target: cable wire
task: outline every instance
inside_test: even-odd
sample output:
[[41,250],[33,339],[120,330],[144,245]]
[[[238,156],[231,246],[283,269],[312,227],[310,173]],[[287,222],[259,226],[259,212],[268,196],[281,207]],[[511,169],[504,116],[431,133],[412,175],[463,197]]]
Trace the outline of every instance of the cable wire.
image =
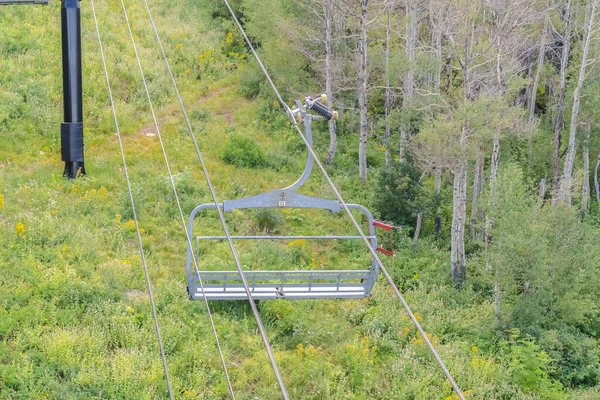
[[320,160],[300,129],[296,120],[293,116],[290,109],[284,101],[266,68],[262,62],[239,20],[227,0],[223,0],[233,19],[240,31],[271,86],[281,105],[284,109],[296,130],[306,146],[309,153],[314,159],[317,165],[340,203],[356,228],[385,277],[424,340],[460,400],[465,400],[463,393],[457,385],[449,371],[410,308],[408,304],[393,281],[390,275],[380,259],[376,251],[372,246],[342,197]]
[[231,252],[239,274],[251,308],[257,323],[260,334],[267,352],[280,389],[285,400],[289,400],[289,396],[278,366],[259,313],[237,254],[232,241],[230,233],[225,220],[224,215],[219,203],[205,163],[201,153],[196,139],[179,90],[168,60],[147,0],[143,0],[160,49],[168,71],[193,143],[215,206]]
[[[172,189],[181,219],[183,230],[185,232],[188,248],[192,256],[195,270],[201,289],[204,293],[204,285],[199,272],[198,267],[197,259],[193,251],[192,241],[186,228],[186,224],[184,215],[172,172],[160,130],[158,121],[152,101],[147,82],[143,69],[129,19],[124,2],[124,0],[121,0],[121,3],[135,55],[146,94],[149,106],[152,116],[168,173]],[[235,396],[230,377],[216,329],[211,310],[209,304],[208,299],[204,296],[205,303],[209,319],[225,375],[230,394],[233,400],[235,400]]]
[[124,149],[122,141],[109,77],[97,17],[94,4],[94,0],[91,0],[92,11],[95,24],[102,61],[114,120],[124,170],[132,212],[143,268],[154,321],[154,325],[156,332],[162,361],[170,399],[174,400],[163,344],[159,326],[157,314],[147,265],[140,231],[137,216],[130,179],[126,162]]

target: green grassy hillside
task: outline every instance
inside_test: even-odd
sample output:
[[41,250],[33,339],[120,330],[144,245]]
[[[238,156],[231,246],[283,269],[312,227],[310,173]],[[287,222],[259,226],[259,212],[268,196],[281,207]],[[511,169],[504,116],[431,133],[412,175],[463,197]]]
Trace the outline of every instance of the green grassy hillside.
[[[0,7],[0,395],[0,399],[166,399],[166,388],[111,114],[89,4],[83,1],[85,143],[87,178],[69,182],[61,177],[59,126],[62,116],[59,3],[55,1],[48,7]],[[451,389],[385,281],[379,280],[370,299],[350,301],[269,301],[258,304],[292,399],[454,399]],[[178,399],[226,399],[228,392],[203,302],[193,302],[187,299],[184,267],[186,245],[163,160],[118,2],[101,1],[97,4],[131,179],[173,385]],[[250,65],[246,55],[227,51],[229,30],[214,22],[206,1],[178,0],[151,4],[220,200],[255,194],[292,183],[302,170],[304,153],[300,141],[289,128],[272,129],[259,119],[260,104],[243,98],[238,89],[239,73]],[[598,392],[564,395],[548,375],[547,358],[535,343],[515,333],[500,352],[492,347],[493,304],[474,287],[457,293],[447,281],[446,252],[425,239],[415,250],[408,239],[399,236],[398,256],[385,260],[445,361],[469,399],[597,398]],[[127,2],[141,52],[185,212],[211,200],[141,3]],[[210,302],[238,399],[278,399],[280,394],[248,305],[241,302]],[[357,268],[370,262],[362,244],[297,242],[240,243],[237,249],[246,268]],[[352,234],[352,228],[344,216],[287,210],[274,216],[277,230],[285,234]],[[348,201],[371,203],[370,187],[362,187],[344,155],[355,137],[341,137],[339,163],[329,167]],[[261,165],[252,168],[236,166],[236,153],[225,163],[228,142],[242,135],[259,144]],[[224,242],[203,252],[200,264],[205,269],[235,269]],[[256,213],[240,212],[226,215],[231,231],[242,234],[259,232]],[[221,233],[217,216],[206,212],[199,221],[196,233]],[[303,192],[331,197],[324,182],[316,173]],[[321,127],[316,141],[320,155],[326,151],[326,135]],[[381,161],[383,153],[374,150],[373,157]]]

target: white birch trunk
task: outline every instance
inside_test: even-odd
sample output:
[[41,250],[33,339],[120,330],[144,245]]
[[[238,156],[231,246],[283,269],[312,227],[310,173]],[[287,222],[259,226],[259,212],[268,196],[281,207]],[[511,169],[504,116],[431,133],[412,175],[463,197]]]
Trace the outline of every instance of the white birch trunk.
[[480,212],[478,205],[478,200],[481,193],[483,189],[483,182],[484,164],[483,160],[480,156],[475,163],[473,185],[473,190],[471,210],[470,223],[470,231],[471,239],[475,239],[477,235],[476,231],[476,227],[478,223],[478,216]]
[[589,212],[590,194],[590,169],[589,148],[589,144],[591,125],[586,123],[585,132],[585,137],[583,147],[583,178],[582,195],[581,208],[585,213]]
[[[468,161],[463,159],[459,161],[456,172],[454,170],[453,195],[453,214],[451,238],[451,267],[452,279],[455,287],[460,288],[466,280],[465,232],[466,216],[467,188],[467,175]],[[465,120],[461,133],[461,137],[460,141],[461,147],[465,145],[470,132],[469,123]]]
[[560,181],[560,151],[562,135],[562,131],[564,122],[564,108],[566,84],[566,72],[568,64],[569,48],[570,18],[570,11],[571,0],[567,0],[564,18],[563,17],[564,27],[562,41],[562,49],[560,73],[560,91],[554,129],[553,167],[553,186],[555,190],[558,188]]
[[558,199],[571,205],[572,181],[573,171],[576,152],[576,136],[577,126],[581,97],[581,92],[585,76],[586,69],[588,62],[588,56],[590,43],[594,26],[595,13],[596,9],[596,0],[592,0],[590,4],[590,8],[588,16],[586,20],[585,36],[583,46],[583,52],[577,84],[573,96],[573,102],[570,125],[568,148],[562,176],[560,183]]
[[452,277],[455,287],[460,288],[466,280],[466,260],[464,243],[465,243],[466,198],[467,176],[467,161],[462,159],[459,163],[458,169],[455,173],[453,185],[453,212],[451,250],[451,269]]
[[539,186],[538,195],[542,201],[545,199],[546,191],[546,178],[542,178],[540,181]]
[[600,151],[599,151],[594,171],[594,183],[596,199],[598,204],[600,205],[600,184],[598,174],[598,172],[600,168]]
[[413,247],[417,247],[415,246],[417,245],[420,232],[422,223],[422,212],[419,212],[417,216],[417,221],[413,239]]
[[[333,105],[332,80],[332,28],[331,5],[331,0],[325,0],[323,5],[324,17],[325,39],[325,82],[328,107],[331,109]],[[336,123],[333,119],[328,121],[330,137],[330,144],[325,162],[330,165],[334,160],[337,143]]]
[[434,93],[438,94],[440,93],[441,85],[442,61],[442,35],[441,28],[437,22],[433,25],[432,38],[432,44],[435,50],[436,58],[436,68],[434,74],[433,81],[434,85],[433,89]]
[[535,112],[537,97],[537,87],[538,89],[540,75],[543,67],[545,56],[545,42],[547,34],[548,28],[548,18],[546,17],[544,21],[544,25],[543,32],[540,42],[539,51],[537,61],[536,71],[534,75],[530,99],[528,106],[528,122],[531,123],[533,122],[535,116]]
[[368,128],[367,113],[367,82],[368,78],[367,61],[367,48],[368,44],[367,25],[367,10],[368,0],[360,0],[360,37],[358,47],[359,47],[358,74],[358,96],[359,106],[360,128],[359,153],[359,175],[362,181],[366,183],[367,177],[367,161],[366,157],[367,153]]
[[385,158],[385,167],[389,169],[390,159],[390,154],[389,150],[390,142],[390,124],[389,117],[391,104],[390,103],[390,89],[389,66],[390,42],[390,30],[391,32],[390,16],[391,12],[388,9],[387,16],[386,43],[385,56],[385,71],[386,77],[385,100],[385,132],[384,136]]
[[[416,51],[418,36],[418,13],[416,0],[408,0],[407,4],[406,27],[406,53],[408,60],[408,69],[404,81],[403,108],[407,110],[410,106],[414,95],[414,81],[415,69]],[[399,150],[400,162],[405,161],[408,136],[408,125],[403,123],[400,129],[400,145]]]
[[437,236],[441,235],[441,215],[440,211],[441,207],[440,201],[441,202],[440,196],[441,188],[441,167],[438,165],[436,165],[435,170],[434,190],[435,206],[435,232]]
[[[529,125],[533,127],[533,122],[535,117],[535,113],[537,97],[537,87],[538,89],[540,75],[542,70],[545,57],[545,43],[548,27],[548,18],[545,16],[544,23],[543,34],[540,43],[539,54],[538,54],[536,70],[534,76],[528,109],[529,109],[528,118]],[[528,137],[528,156],[530,164],[533,160],[532,140],[533,136],[533,128]]]

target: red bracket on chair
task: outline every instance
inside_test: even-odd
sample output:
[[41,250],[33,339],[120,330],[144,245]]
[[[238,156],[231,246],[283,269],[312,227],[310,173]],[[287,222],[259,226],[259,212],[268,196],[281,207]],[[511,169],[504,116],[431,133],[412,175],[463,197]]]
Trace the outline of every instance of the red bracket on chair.
[[[392,224],[381,221],[374,220],[373,224],[376,230],[378,228],[380,229],[381,239],[380,244],[377,248],[377,251],[390,256],[395,256],[393,248],[393,230],[394,226]],[[390,239],[386,242],[386,235]],[[388,232],[388,235],[385,233]]]

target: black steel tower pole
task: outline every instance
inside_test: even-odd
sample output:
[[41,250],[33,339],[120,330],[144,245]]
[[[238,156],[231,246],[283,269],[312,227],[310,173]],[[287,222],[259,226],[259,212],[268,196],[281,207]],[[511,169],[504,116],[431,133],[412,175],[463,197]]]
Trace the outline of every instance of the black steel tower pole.
[[79,0],[62,0],[61,13],[62,40],[63,86],[64,108],[64,121],[61,125],[61,146],[62,160],[66,163],[63,176],[73,179],[79,175],[85,175],[84,160],[83,126],[82,91],[81,31],[81,21]]

